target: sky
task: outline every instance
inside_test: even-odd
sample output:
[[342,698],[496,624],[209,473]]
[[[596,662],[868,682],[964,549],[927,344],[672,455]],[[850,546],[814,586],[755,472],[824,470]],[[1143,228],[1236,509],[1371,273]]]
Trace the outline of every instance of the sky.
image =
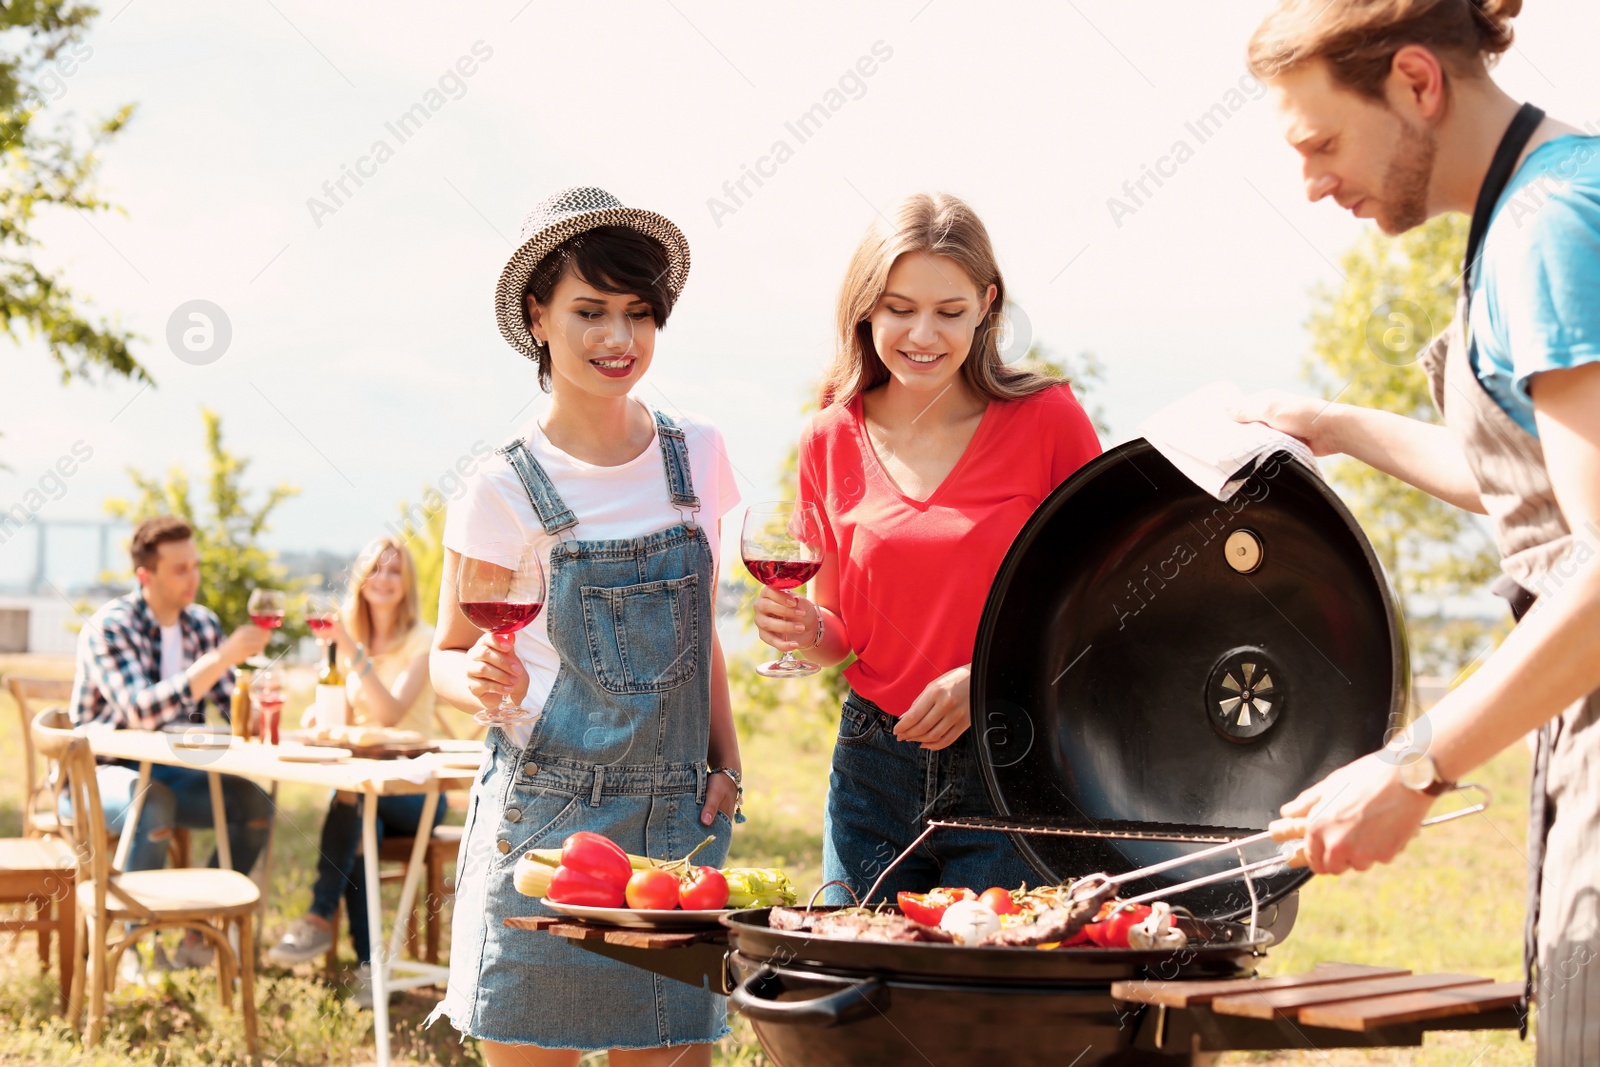
[[[76,382],[66,387],[37,342],[0,346],[0,510],[46,482],[41,520],[100,518],[105,498],[129,493],[128,469],[202,468],[201,406],[221,412],[226,445],[250,459],[249,485],[292,483],[302,491],[275,514],[269,548],[352,552],[431,486],[450,494],[457,464],[509,439],[542,408],[532,366],[500,340],[492,315],[492,289],[530,206],[562,186],[591,183],[676,220],[691,244],[694,267],[638,395],[653,406],[697,413],[722,427],[746,503],[770,498],[832,345],[832,313],[845,263],[864,230],[909,192],[940,189],[966,198],[987,222],[1016,308],[1016,334],[1061,355],[1093,350],[1107,370],[1091,399],[1108,413],[1113,444],[1159,407],[1211,381],[1299,388],[1310,290],[1339,282],[1337,261],[1365,226],[1330,204],[1308,204],[1270,102],[1243,71],[1243,49],[1265,0],[1105,0],[999,5],[927,0],[787,6],[672,0],[591,4],[492,0],[468,5],[240,0],[231,4],[109,0],[70,71],[60,70],[48,115],[84,122],[136,102],[134,120],[104,151],[98,187],[117,212],[42,215],[43,257],[102,313],[142,336],[134,349],[158,384]],[[1577,0],[1539,0],[1515,23],[1517,44],[1495,74],[1509,92],[1573,123],[1600,122],[1600,7]],[[214,329],[199,358],[180,341],[193,301],[209,301]],[[0,578],[31,564],[31,549],[18,538],[0,545]],[[1128,190],[1150,167],[1169,175],[1135,199]],[[61,457],[74,457],[71,476],[50,477]],[[797,125],[819,103],[828,119]]]

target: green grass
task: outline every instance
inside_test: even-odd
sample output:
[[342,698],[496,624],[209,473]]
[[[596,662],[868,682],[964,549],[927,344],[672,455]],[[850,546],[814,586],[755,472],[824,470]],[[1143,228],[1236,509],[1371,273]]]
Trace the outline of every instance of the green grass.
[[[1321,961],[1397,964],[1419,971],[1462,971],[1510,981],[1520,977],[1528,752],[1519,746],[1493,762],[1478,777],[1498,798],[1492,812],[1424,832],[1395,864],[1352,877],[1314,879],[1302,893],[1299,918],[1292,936],[1266,959],[1265,974],[1293,973]],[[120,988],[111,1000],[108,1038],[100,1050],[87,1053],[57,1012],[55,983],[41,980],[32,935],[0,935],[0,1064],[132,1064],[171,1067],[236,1062],[244,1048],[238,1017],[220,1011],[212,972],[183,973],[154,990]],[[832,731],[821,709],[788,706],[742,718],[747,821],[736,833],[730,864],[785,867],[805,892],[820,881],[822,811]],[[372,1062],[371,1015],[346,1004],[339,984],[326,984],[306,966],[291,972],[265,967],[257,984],[263,1059],[283,1065],[363,1064]],[[266,926],[268,942],[308,904],[315,849],[326,799],[317,789],[282,785]],[[1354,1061],[1480,1067],[1531,1064],[1532,1044],[1519,1044],[1514,1034],[1464,1032],[1432,1036],[1422,1049],[1227,1055],[1226,1062],[1340,1067]],[[399,995],[392,1004],[397,1062],[416,1064],[479,1064],[482,1059],[443,1022],[426,1031],[420,1025],[440,994],[429,991]],[[20,832],[20,722],[7,694],[0,693],[0,768],[14,785],[0,790],[0,837]],[[765,1067],[768,1063],[742,1020],[734,1020],[734,1035],[721,1043],[715,1061],[728,1067]],[[0,656],[0,672],[70,674],[71,662]],[[197,860],[210,854],[210,834],[195,836]],[[793,695],[807,701],[813,693],[801,685]],[[345,964],[355,962],[345,940]]]

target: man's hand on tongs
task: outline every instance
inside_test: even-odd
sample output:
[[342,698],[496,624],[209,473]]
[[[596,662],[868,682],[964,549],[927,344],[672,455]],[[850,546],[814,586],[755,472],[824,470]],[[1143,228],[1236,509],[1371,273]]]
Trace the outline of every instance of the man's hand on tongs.
[[1275,841],[1286,842],[1302,839],[1304,843],[1291,860],[1291,866],[1308,866],[1318,874],[1339,874],[1351,869],[1364,871],[1376,863],[1389,863],[1417,832],[1434,798],[1407,788],[1399,781],[1392,755],[1383,759],[1389,749],[1363,757],[1339,769],[1279,809],[1283,817],[1269,825]]

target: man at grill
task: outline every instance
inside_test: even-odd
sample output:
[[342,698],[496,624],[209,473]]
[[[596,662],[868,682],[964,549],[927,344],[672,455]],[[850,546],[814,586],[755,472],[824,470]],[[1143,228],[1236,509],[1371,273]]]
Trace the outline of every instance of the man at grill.
[[1505,575],[1495,590],[1508,598],[1519,625],[1478,671],[1441,701],[1403,743],[1345,766],[1286,805],[1274,829],[1283,840],[1303,835],[1311,869],[1332,874],[1389,861],[1405,847],[1433,800],[1465,774],[1531,730],[1538,730],[1529,857],[1533,876],[1526,950],[1539,1006],[1539,1063],[1600,1063],[1600,981],[1581,974],[1600,952],[1600,628],[1600,300],[1600,141],[1509,97],[1488,75],[1491,60],[1509,47],[1521,0],[1282,0],[1251,38],[1248,63],[1272,89],[1301,162],[1309,199],[1327,198],[1395,235],[1448,210],[1473,213],[1455,321],[1421,359],[1446,426],[1277,392],[1252,395],[1235,414],[1305,439],[1318,455],[1344,453],[1493,521]]

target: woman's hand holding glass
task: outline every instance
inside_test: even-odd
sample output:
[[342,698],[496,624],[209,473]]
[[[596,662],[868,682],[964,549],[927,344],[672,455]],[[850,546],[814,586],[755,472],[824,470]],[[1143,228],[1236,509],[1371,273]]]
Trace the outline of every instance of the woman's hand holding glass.
[[769,587],[763,587],[754,604],[754,620],[761,640],[779,652],[787,652],[809,649],[814,645],[817,629],[818,607],[806,597]]
[[467,652],[467,682],[469,691],[487,708],[494,708],[506,701],[519,708],[531,684],[528,673],[514,649],[514,635],[498,635],[486,631]]

